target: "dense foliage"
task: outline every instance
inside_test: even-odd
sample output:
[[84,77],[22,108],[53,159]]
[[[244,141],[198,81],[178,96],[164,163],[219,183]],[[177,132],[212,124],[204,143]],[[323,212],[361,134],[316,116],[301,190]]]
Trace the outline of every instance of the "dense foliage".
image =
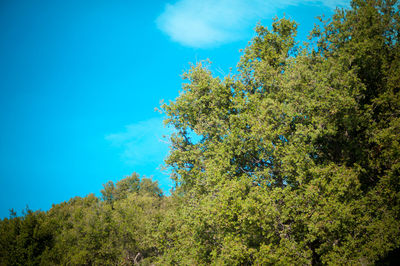
[[213,75],[208,64],[203,62],[193,66],[184,76],[187,81],[178,99],[162,106],[167,117],[166,122],[177,130],[171,137],[171,152],[165,163],[171,168],[176,187],[171,196],[163,196],[156,183],[135,174],[116,183],[105,183],[101,199],[91,195],[53,206],[48,212],[33,212],[29,210],[20,218],[12,214],[0,224],[0,265],[37,264],[49,265],[68,264],[172,264],[187,265],[210,264],[257,264],[360,264],[389,263],[400,252],[400,24],[399,3],[391,0],[354,0],[349,10],[337,10],[330,20],[321,19],[310,35],[311,43],[300,46],[296,41],[297,23],[285,18],[274,22],[271,29],[258,25],[256,35],[244,51],[236,73],[220,78]]
[[155,239],[158,225],[162,218],[161,211],[166,203],[156,182],[146,178],[139,179],[138,174],[134,174],[120,181],[115,185],[111,182],[105,184],[102,192],[102,200],[91,194],[83,198],[76,197],[67,202],[55,205],[46,213],[41,211],[33,212],[28,209],[22,217],[17,217],[12,213],[11,218],[2,220],[0,226],[0,265],[112,265],[116,264],[129,265],[139,262],[144,262],[156,255]]

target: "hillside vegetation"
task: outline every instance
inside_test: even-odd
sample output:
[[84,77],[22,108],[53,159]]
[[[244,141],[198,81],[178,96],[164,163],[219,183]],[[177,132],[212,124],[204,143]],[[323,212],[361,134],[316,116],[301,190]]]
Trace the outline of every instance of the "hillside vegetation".
[[171,176],[177,185],[169,197],[163,195],[156,182],[134,174],[116,183],[108,182],[104,187],[101,198],[91,195],[55,205],[47,212],[26,210],[23,216],[17,217],[14,213],[0,222],[0,265],[209,265],[337,265],[353,265],[390,264],[399,256],[400,238],[400,25],[399,3],[391,0],[354,0],[348,10],[338,9],[330,19],[321,18],[310,35],[310,43],[301,45],[296,42],[297,23],[289,19],[276,19],[271,28],[257,25],[256,35],[245,49],[235,72],[222,78],[212,75],[212,64],[204,62],[192,66],[184,76],[186,81],[178,98],[162,106],[167,118],[165,122],[175,128],[166,165],[172,169]]

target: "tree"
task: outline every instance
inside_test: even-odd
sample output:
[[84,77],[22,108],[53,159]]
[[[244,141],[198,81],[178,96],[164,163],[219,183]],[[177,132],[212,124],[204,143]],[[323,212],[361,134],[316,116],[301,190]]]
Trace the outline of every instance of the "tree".
[[23,217],[17,217],[15,212],[11,209],[10,214],[10,218],[3,219],[0,223],[0,265],[36,265],[40,264],[44,252],[53,246],[54,240],[53,226],[47,222],[45,213],[40,211],[34,212],[27,207],[23,213]]
[[177,100],[163,106],[169,124],[175,126],[176,132],[171,138],[172,150],[166,162],[172,169],[182,203],[177,209],[177,232],[165,249],[166,261],[186,263],[230,263],[247,264],[288,263],[293,264],[372,263],[399,246],[399,144],[399,75],[398,66],[399,10],[394,1],[354,1],[350,10],[337,10],[331,21],[314,30],[313,34],[317,39],[317,48],[298,46],[295,41],[297,24],[287,19],[275,20],[271,31],[260,25],[256,28],[257,35],[246,49],[238,66],[239,75],[229,75],[223,79],[213,76],[207,64],[201,63],[192,67],[183,77],[188,80]]
[[157,181],[153,182],[151,178],[144,177],[140,179],[138,178],[140,177],[137,173],[133,173],[132,175],[125,178],[117,182],[115,186],[112,180],[103,185],[104,189],[101,192],[103,201],[108,202],[106,203],[111,203],[117,200],[125,199],[129,194],[134,193],[148,193],[153,196],[157,196],[161,197],[163,193],[159,187]]

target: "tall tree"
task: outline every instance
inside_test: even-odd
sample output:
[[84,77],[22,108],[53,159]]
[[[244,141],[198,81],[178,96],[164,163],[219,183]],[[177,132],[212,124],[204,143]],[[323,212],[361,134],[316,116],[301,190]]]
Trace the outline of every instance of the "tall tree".
[[166,162],[173,168],[177,191],[184,203],[177,208],[179,231],[165,247],[166,257],[170,262],[201,263],[311,263],[372,263],[399,246],[399,147],[397,139],[399,135],[399,106],[398,71],[394,72],[398,64],[399,10],[394,1],[354,1],[350,10],[337,10],[331,21],[314,30],[318,45],[316,49],[299,47],[295,41],[297,26],[295,22],[285,19],[274,21],[271,31],[261,25],[256,28],[257,35],[246,49],[238,66],[239,74],[226,76],[223,80],[213,76],[207,65],[203,63],[193,66],[185,76],[188,81],[176,101],[162,106],[168,117],[166,122],[174,126],[177,133],[172,136],[172,151]]

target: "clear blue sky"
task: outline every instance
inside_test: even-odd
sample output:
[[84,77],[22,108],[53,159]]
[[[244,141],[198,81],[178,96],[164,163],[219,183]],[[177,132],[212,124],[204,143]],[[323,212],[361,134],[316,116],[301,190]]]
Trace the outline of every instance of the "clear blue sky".
[[189,68],[189,63],[209,58],[213,63],[213,70],[228,73],[230,67],[235,67],[240,55],[239,49],[244,48],[253,34],[252,30],[258,21],[268,26],[275,15],[282,17],[283,13],[300,23],[299,40],[303,40],[313,26],[316,16],[323,13],[330,15],[335,5],[348,3],[343,0],[300,1],[292,0],[224,0],[220,1],[202,0],[158,1],[111,0],[71,0],[67,1],[41,0],[2,0],[0,4],[0,185],[0,218],[8,216],[8,210],[14,208],[19,213],[27,205],[34,210],[48,210],[52,204],[93,193],[99,194],[103,184],[110,180],[116,181],[134,172],[155,178],[165,192],[173,186],[167,174],[159,170],[168,151],[168,142],[161,136],[170,133],[162,126],[162,116],[154,111],[162,99],[168,101],[176,98],[182,85],[181,74]]

